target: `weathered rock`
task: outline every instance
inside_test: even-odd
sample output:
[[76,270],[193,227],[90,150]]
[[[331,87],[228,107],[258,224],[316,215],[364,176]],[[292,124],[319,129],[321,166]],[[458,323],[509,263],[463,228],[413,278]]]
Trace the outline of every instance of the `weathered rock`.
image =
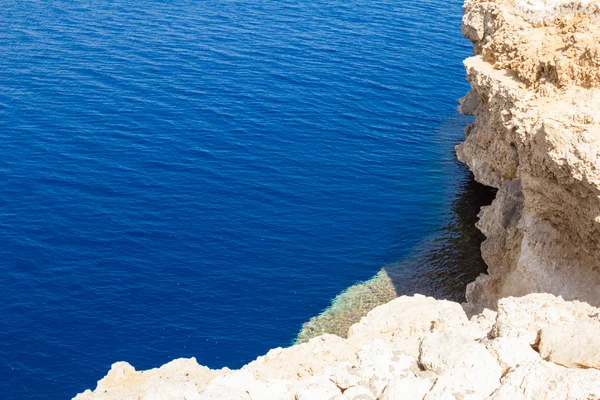
[[375,400],[376,398],[369,388],[364,386],[354,386],[345,391],[344,390],[343,399],[346,400]]
[[447,301],[441,301],[418,295],[410,297],[403,296],[396,299],[371,311],[356,324],[350,328],[348,338],[353,343],[359,343],[370,340],[374,337],[378,337],[385,341],[394,342],[397,349],[415,358],[419,356],[419,342],[424,333],[429,332],[435,324],[441,324],[448,327],[466,324],[469,322],[463,309],[459,304]]
[[502,371],[495,357],[487,351],[486,347],[472,338],[459,331],[449,329],[438,333],[433,333],[426,335],[422,342],[419,363],[423,368],[434,372],[440,376],[436,381],[429,397],[434,398],[447,398],[451,395],[472,396],[482,398],[489,395],[499,387]]
[[600,320],[592,322],[588,321],[584,322],[569,323],[543,328],[540,333],[539,350],[540,356],[549,361],[568,367],[595,368],[600,370]]
[[394,378],[386,387],[380,399],[383,400],[394,400],[398,399],[407,400],[422,400],[431,389],[435,381],[434,379],[428,378],[423,378],[415,376],[404,376],[402,377]]
[[377,339],[371,342],[367,342],[357,353],[357,367],[359,376],[368,377],[368,385],[373,394],[378,397],[386,386],[389,381],[396,376],[403,375],[408,371],[417,369],[417,364],[415,359],[394,349],[392,345],[381,340]]
[[539,362],[541,359],[539,354],[531,346],[527,340],[521,338],[505,337],[500,337],[493,340],[486,342],[486,348],[497,360],[504,371],[511,368],[514,368],[531,363]]
[[600,87],[600,75],[596,72],[600,61],[600,44],[597,39],[600,35],[600,27],[598,23],[600,11],[597,1],[579,0],[557,0],[553,1],[533,0],[467,0],[464,7],[463,32],[474,44],[474,53],[479,54],[496,69],[508,69],[523,82],[534,87],[550,84],[559,87],[574,85],[589,87]]
[[311,339],[309,342],[286,348],[279,348],[271,350],[263,356],[243,367],[259,379],[301,379],[323,374],[326,369],[338,364],[356,358],[356,349],[352,343],[334,335],[324,335]]
[[587,370],[566,368],[544,361],[536,363],[531,363],[512,370],[503,378],[501,387],[490,397],[494,400],[531,400],[546,399],[550,400],[577,399],[598,399],[600,395],[600,371],[592,369]]
[[466,128],[466,140],[457,147],[457,157],[469,166],[478,181],[500,189],[492,205],[483,210],[478,226],[487,237],[482,247],[482,255],[489,267],[488,274],[477,279],[467,288],[467,301],[482,307],[495,308],[498,299],[509,296],[522,296],[529,293],[544,292],[562,296],[568,300],[582,300],[600,306],[600,142],[600,14],[598,2],[594,0],[489,0],[466,0],[463,33],[473,41],[475,55],[464,62],[472,91],[462,102],[459,111],[476,116],[476,120]]
[[[495,323],[497,315],[497,312],[486,308],[480,309],[476,312],[472,309],[467,312],[471,314],[470,322],[472,322],[471,326],[474,328],[479,330],[479,336],[485,337],[490,333],[492,328]],[[468,308],[469,304],[462,304],[463,308]]]
[[253,374],[245,369],[229,372],[219,376],[213,380],[201,394],[199,400],[225,399],[264,400],[288,400],[290,396],[286,382],[277,380],[261,381],[255,378]]
[[313,378],[307,381],[301,381],[292,386],[292,392],[295,400],[329,400],[341,394],[340,389],[330,380],[326,377],[316,377],[318,378]]
[[194,357],[190,359],[178,359],[166,364],[159,368],[146,371],[137,371],[129,364],[125,362],[114,363],[106,377],[99,381],[96,390],[92,392],[88,390],[76,397],[77,400],[137,400],[141,398],[148,400],[173,400],[182,398],[193,399],[199,399],[199,393],[205,389],[212,380],[228,371],[227,369],[221,370],[212,370],[206,367],[198,365]]
[[506,298],[499,301],[498,306],[498,316],[492,332],[494,337],[505,337],[522,338],[532,345],[537,343],[540,330],[552,326],[581,321],[596,321],[600,310],[585,303],[576,301],[568,302],[548,294],[534,294],[519,298]]

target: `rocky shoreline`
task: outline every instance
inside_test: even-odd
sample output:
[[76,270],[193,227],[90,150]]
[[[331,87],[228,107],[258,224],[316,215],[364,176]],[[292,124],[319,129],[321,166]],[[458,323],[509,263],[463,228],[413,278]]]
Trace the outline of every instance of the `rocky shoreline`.
[[468,319],[464,309],[457,303],[417,295],[400,297],[371,311],[361,322],[352,326],[347,340],[334,335],[324,335],[285,349],[277,348],[238,370],[211,370],[198,364],[195,359],[178,359],[153,370],[137,371],[126,362],[116,363],[94,391],[87,391],[77,396],[76,400],[107,399],[173,399],[201,400],[216,399],[263,400],[295,399],[299,400],[438,399],[597,399],[600,394],[600,343],[597,339],[600,326],[600,309],[576,301],[568,302],[548,294],[533,294],[520,298],[500,299],[497,312],[487,310]]
[[356,400],[421,399],[600,399],[600,308],[600,240],[600,2],[596,0],[466,0],[462,33],[474,43],[474,56],[464,62],[472,91],[461,100],[460,111],[477,119],[465,129],[467,137],[456,149],[458,158],[470,168],[478,182],[499,189],[492,205],[482,208],[477,226],[486,237],[481,250],[489,271],[468,286],[465,305],[423,296],[402,296],[377,307],[349,328],[347,338],[326,334],[284,349],[275,349],[238,370],[212,370],[198,364],[195,359],[179,359],[149,371],[137,371],[125,362],[116,363],[94,391],[88,390],[74,397],[78,400],[139,399],[242,399],[247,400],[270,399],[352,399]]

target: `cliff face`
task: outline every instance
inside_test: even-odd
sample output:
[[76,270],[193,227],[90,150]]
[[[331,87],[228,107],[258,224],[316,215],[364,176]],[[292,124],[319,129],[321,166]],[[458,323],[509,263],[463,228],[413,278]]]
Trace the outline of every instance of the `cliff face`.
[[238,370],[211,370],[190,359],[179,359],[153,370],[137,371],[128,363],[116,363],[95,389],[78,395],[75,400],[148,399],[330,400],[453,399],[600,399],[600,308],[600,272],[600,3],[596,0],[488,0],[466,0],[463,33],[473,41],[475,56],[464,62],[472,90],[461,102],[460,110],[477,118],[466,129],[467,139],[456,148],[459,159],[468,165],[479,182],[499,189],[494,203],[482,209],[478,226],[487,237],[481,250],[490,270],[468,286],[466,305],[419,296],[401,297],[376,308],[350,328],[347,339],[327,334],[285,349],[275,349]]
[[482,247],[482,255],[489,267],[488,275],[481,276],[466,289],[469,303],[493,308],[499,298],[537,292],[554,293],[568,299],[580,299],[595,305],[600,304],[600,26],[600,1],[553,1],[467,0],[462,31],[473,42],[475,56],[464,61],[472,91],[461,101],[460,112],[475,115],[476,121],[466,128],[467,140],[457,147],[458,158],[469,166],[478,181],[500,189],[492,205],[483,209],[478,226],[487,238]]

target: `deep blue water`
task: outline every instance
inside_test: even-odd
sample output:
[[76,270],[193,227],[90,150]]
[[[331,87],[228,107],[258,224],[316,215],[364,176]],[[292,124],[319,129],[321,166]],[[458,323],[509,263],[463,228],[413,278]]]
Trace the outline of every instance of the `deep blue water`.
[[348,0],[108,1],[25,0],[0,2],[0,346],[0,397],[4,399],[63,399],[94,386],[116,360],[127,360],[137,368],[153,368],[174,358],[193,356],[210,367],[238,367],[273,347],[290,344],[303,322],[322,311],[341,290],[376,273],[383,265],[405,259],[415,247],[447,222],[448,198],[456,194],[458,181],[466,176],[453,159],[452,146],[462,139],[464,120],[456,117],[456,99],[467,91],[461,60],[470,55],[470,47],[460,34],[461,0]]

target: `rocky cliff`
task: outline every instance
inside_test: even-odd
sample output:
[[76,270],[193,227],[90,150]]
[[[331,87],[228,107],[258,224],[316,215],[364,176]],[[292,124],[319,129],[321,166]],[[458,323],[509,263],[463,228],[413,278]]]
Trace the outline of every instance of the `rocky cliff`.
[[474,56],[464,62],[472,91],[461,100],[460,112],[475,115],[475,121],[466,128],[467,140],[457,147],[458,158],[469,166],[478,181],[498,189],[496,200],[481,211],[478,226],[487,238],[482,246],[482,254],[490,270],[468,286],[466,305],[421,296],[401,297],[376,308],[350,328],[346,339],[326,334],[286,349],[277,348],[238,370],[211,370],[190,359],[179,359],[153,370],[137,371],[127,363],[116,363],[94,390],[77,395],[76,400],[145,399],[343,400],[434,399],[600,399],[600,308],[600,263],[600,3],[596,0],[466,0],[462,31],[474,44]]
[[493,308],[499,298],[537,292],[545,292],[561,295],[566,299],[580,299],[597,306],[600,301],[600,1],[488,1],[467,0],[462,31],[474,44],[475,56],[464,61],[472,90],[461,102],[461,112],[475,115],[476,119],[466,130],[468,139],[456,148],[459,159],[468,165],[478,181],[499,189],[496,200],[481,212],[478,226],[487,237],[482,247],[482,254],[490,271],[467,288],[467,300],[471,303]]

